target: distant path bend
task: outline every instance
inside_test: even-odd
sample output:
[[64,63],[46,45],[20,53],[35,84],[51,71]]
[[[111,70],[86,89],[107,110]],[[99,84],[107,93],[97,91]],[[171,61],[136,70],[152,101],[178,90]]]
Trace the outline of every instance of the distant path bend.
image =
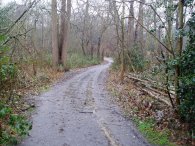
[[108,99],[109,95],[105,90],[105,82],[107,75],[108,77],[107,70],[113,61],[108,58],[104,58],[108,63],[91,67],[86,70],[75,75],[69,79],[61,82],[57,84],[53,87],[47,92],[35,98],[38,100],[38,106],[36,110],[36,114],[33,114],[33,128],[31,132],[30,131],[30,136],[21,143],[20,146],[150,146],[134,127],[132,123],[124,118],[121,113],[118,107]]

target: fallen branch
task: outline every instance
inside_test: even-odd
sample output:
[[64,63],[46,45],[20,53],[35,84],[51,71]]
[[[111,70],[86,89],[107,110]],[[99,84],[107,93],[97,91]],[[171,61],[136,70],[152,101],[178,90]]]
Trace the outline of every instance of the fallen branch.
[[152,91],[148,91],[147,89],[142,88],[141,90],[148,94],[150,96],[162,102],[163,102],[168,105],[171,106],[171,103],[165,99],[164,98],[163,96],[160,96],[156,94],[151,92]]
[[30,105],[24,109],[21,109],[22,112],[28,111],[29,109],[37,107],[33,104],[31,105]]
[[78,113],[88,113],[93,114],[93,111],[81,111]]
[[[154,90],[154,91],[159,93],[162,94],[167,95],[166,92],[167,94],[167,90],[165,88],[161,88],[156,86],[157,84],[157,82],[149,79],[140,79],[139,76],[129,73],[129,75],[125,76],[128,78],[133,80],[137,82],[140,82],[143,86],[147,86],[145,87],[152,89],[150,90]],[[175,96],[175,91],[171,90],[170,93],[173,95],[171,96]]]
[[[147,94],[152,97],[170,106],[171,106],[171,104],[167,97],[167,92],[164,88],[163,90],[161,89],[156,88],[158,87],[153,87],[155,86],[153,85],[157,83],[154,81],[140,79],[137,75],[130,74],[129,73],[126,77],[131,80],[132,80],[138,84],[135,84],[139,89]],[[175,94],[172,91],[172,93],[173,99]],[[137,77],[134,77],[135,76]]]

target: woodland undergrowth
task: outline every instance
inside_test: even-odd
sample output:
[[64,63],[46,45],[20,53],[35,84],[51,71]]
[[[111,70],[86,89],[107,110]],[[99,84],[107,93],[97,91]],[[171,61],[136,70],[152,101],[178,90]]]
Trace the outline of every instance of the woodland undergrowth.
[[124,79],[123,83],[121,83],[118,77],[119,72],[115,70],[111,69],[110,74],[108,81],[108,88],[110,92],[114,95],[113,101],[118,103],[124,112],[124,116],[134,121],[137,126],[138,130],[153,144],[162,146],[167,145],[165,146],[184,145],[192,145],[191,136],[188,130],[188,124],[181,122],[179,117],[172,108],[168,105],[152,97],[142,90],[136,86],[134,81],[128,78]]

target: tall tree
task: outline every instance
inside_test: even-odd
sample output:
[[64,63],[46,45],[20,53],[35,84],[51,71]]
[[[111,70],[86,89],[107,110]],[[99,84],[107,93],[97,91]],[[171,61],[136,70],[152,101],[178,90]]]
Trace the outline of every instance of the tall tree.
[[[167,32],[168,30],[167,35],[167,45],[170,51],[171,49],[173,52],[172,40],[173,36],[172,32],[173,22],[173,9],[172,11],[173,7],[173,0],[167,0],[169,1],[164,1],[166,2],[165,7],[166,5],[166,13],[167,17],[166,15],[167,21]],[[166,53],[168,54],[168,52]],[[168,55],[166,56],[168,57]]]
[[121,25],[121,50],[122,48],[121,52],[122,50],[121,59],[121,71],[120,78],[122,82],[124,80],[125,66],[125,33],[124,35],[125,31],[125,17],[124,19],[125,13],[125,4],[124,0],[122,1],[123,3],[122,10]]
[[90,31],[86,30],[89,28],[89,0],[87,0],[86,3],[84,14],[83,24],[82,33],[82,38],[81,39],[82,43],[81,48],[82,46],[83,55],[86,56],[86,50],[88,47],[89,40],[88,36],[89,36],[88,32]]
[[144,12],[143,14],[144,9],[143,11],[143,6],[145,2],[145,0],[141,0],[139,6],[138,21],[136,25],[135,32],[135,39],[134,37],[135,43],[137,43],[141,48],[142,50],[143,48],[144,42],[143,39],[144,41],[143,36],[143,25],[144,21],[143,23],[143,18]]
[[127,45],[129,48],[133,46],[134,42],[133,44],[134,34],[134,16],[135,18],[134,13],[134,1],[131,1],[130,4],[129,14],[128,23],[128,42],[127,40],[128,44]]
[[65,68],[67,57],[68,42],[69,37],[68,39],[69,36],[68,36],[70,28],[70,24],[71,10],[71,0],[67,0],[67,10],[66,14],[67,14],[65,21],[65,24],[64,35],[62,49],[62,62]]
[[57,19],[57,2],[56,0],[52,0],[52,60],[53,66],[56,70],[58,63],[59,56],[58,45],[58,34]]
[[66,11],[66,6],[67,8],[66,4],[66,0],[61,0],[61,10],[60,19],[59,34],[60,37],[58,38],[60,38],[59,43],[59,60],[61,64],[63,64],[62,57],[63,44],[66,30],[66,14],[67,16]]
[[[177,45],[176,56],[180,57],[182,53],[183,43],[183,34],[181,33],[183,29],[184,25],[184,11],[183,13],[184,9],[183,11],[184,7],[183,9],[184,5],[184,1],[183,0],[179,0],[178,5],[178,28],[180,32],[180,33],[178,37]],[[179,65],[176,65],[175,68],[175,84],[176,92],[178,92],[179,84],[180,69]],[[180,101],[179,96],[177,93],[176,99],[177,105],[180,105]]]

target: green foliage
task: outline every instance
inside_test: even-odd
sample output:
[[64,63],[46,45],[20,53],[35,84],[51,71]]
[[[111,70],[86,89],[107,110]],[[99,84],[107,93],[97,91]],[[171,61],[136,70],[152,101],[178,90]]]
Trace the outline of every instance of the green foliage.
[[2,104],[0,104],[0,145],[9,145],[16,144],[18,143],[18,139],[28,134],[28,132],[32,127],[32,125],[28,123],[26,119],[23,117],[19,115],[13,113],[11,108],[7,107],[6,107]]
[[153,120],[139,121],[137,118],[135,121],[137,125],[140,132],[144,134],[149,141],[151,143],[155,145],[162,146],[174,146],[174,144],[170,142],[169,137],[168,130],[162,131],[158,131],[154,129],[155,125],[154,121]]
[[180,68],[180,72],[181,72],[179,80],[180,80],[180,83],[179,90],[178,90],[181,103],[180,107],[179,105],[181,116],[188,122],[195,123],[195,22],[195,13],[194,13],[191,18],[188,22],[189,27],[189,31],[188,38],[189,38],[187,47],[186,48],[183,52],[181,57],[178,60]]
[[[8,48],[4,46],[0,46],[0,96],[6,96],[5,94],[9,92],[6,92],[10,90],[10,88],[12,86],[13,87],[15,82],[14,83],[15,79],[15,78],[17,74],[17,69],[15,65],[10,61],[10,57],[8,55],[9,48]],[[2,44],[2,43],[5,39],[5,37],[1,35],[0,38],[0,44]],[[11,86],[8,86],[10,85],[11,85]],[[5,95],[2,95],[3,94]]]
[[[138,47],[136,44],[133,48],[131,48],[125,52],[125,64],[128,70],[132,71],[133,69],[133,67],[136,71],[140,71],[142,72],[147,67],[148,63],[148,62],[144,56],[142,52]],[[114,57],[114,63],[112,65],[112,69],[117,70],[120,68],[121,63],[121,59],[120,57],[122,56],[117,55],[119,56]]]
[[115,70],[119,70],[121,62],[120,58],[116,57],[115,56],[114,61],[112,64],[112,69]]
[[128,54],[131,60],[131,62],[134,67],[136,71],[143,71],[146,66],[147,62],[142,52],[138,47],[138,46],[135,45],[133,48],[131,48]]
[[186,47],[183,51],[181,55],[172,60],[168,62],[169,72],[174,71],[175,66],[179,66],[179,86],[176,91],[179,96],[180,103],[178,106],[180,116],[183,121],[189,123],[190,127],[189,128],[193,138],[193,134],[195,130],[195,12],[194,14],[193,12],[191,17],[188,21],[185,30],[186,32],[182,35],[184,35],[188,38]]
[[81,54],[77,53],[72,53],[71,55],[70,53],[67,61],[67,67],[72,69],[75,68],[85,67],[93,65],[96,65],[100,63],[100,59],[99,61],[98,58],[94,57],[95,58],[88,57],[90,56],[85,56]]
[[[8,54],[9,53],[9,49],[2,45],[0,47],[0,145],[6,145],[17,144],[18,139],[28,134],[28,132],[31,128],[31,126],[24,117],[14,113],[11,108],[9,104],[9,100],[7,99],[11,99],[10,94],[14,88],[15,83],[17,75],[17,66],[12,63],[10,58]],[[5,36],[0,36],[0,44],[5,40]]]
[[2,64],[4,65],[0,66],[0,76],[2,81],[4,81],[8,79],[14,79],[16,71],[16,67],[12,64]]

